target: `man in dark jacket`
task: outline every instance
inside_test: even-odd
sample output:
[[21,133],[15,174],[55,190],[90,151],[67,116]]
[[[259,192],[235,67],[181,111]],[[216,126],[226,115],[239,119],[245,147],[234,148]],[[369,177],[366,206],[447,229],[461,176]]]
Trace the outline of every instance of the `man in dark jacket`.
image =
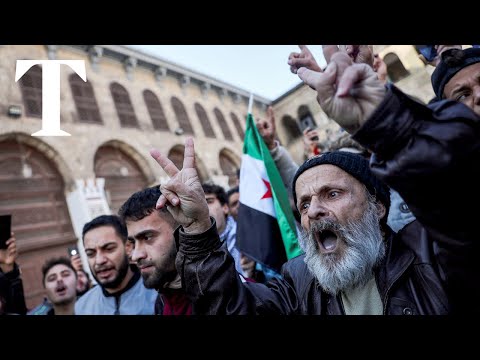
[[[292,186],[305,233],[303,243],[307,254],[288,261],[282,269],[283,280],[275,279],[266,285],[239,282],[235,277],[233,261],[219,241],[214,224],[208,219],[206,205],[200,201],[202,195],[194,165],[193,140],[186,140],[184,168],[180,171],[165,157],[155,150],[152,155],[172,179],[164,185],[157,207],[167,206],[182,227],[175,232],[179,240],[179,250],[176,262],[187,292],[193,301],[195,313],[218,314],[406,314],[480,313],[479,269],[477,265],[478,244],[475,223],[476,212],[464,212],[466,201],[477,203],[480,198],[479,180],[480,125],[478,116],[464,105],[450,101],[442,101],[426,107],[416,102],[391,85],[384,87],[370,66],[354,63],[343,52],[333,55],[325,73],[318,73],[302,68],[298,70],[299,77],[318,92],[318,100],[323,110],[360,143],[374,152],[369,168],[351,154],[336,152],[321,155],[308,161],[299,168]],[[384,198],[382,186],[373,175],[398,191],[408,204],[417,219],[395,235],[383,224],[388,204]]]
[[180,277],[175,267],[175,259],[177,251],[173,234],[174,230],[178,225],[172,216],[165,208],[159,210],[155,209],[156,203],[161,194],[159,187],[155,186],[134,193],[122,206],[119,211],[119,216],[126,225],[129,240],[135,244],[131,257],[140,270],[145,287],[149,289],[155,289],[159,292],[155,304],[155,315],[190,315],[192,310],[191,303],[181,286]]

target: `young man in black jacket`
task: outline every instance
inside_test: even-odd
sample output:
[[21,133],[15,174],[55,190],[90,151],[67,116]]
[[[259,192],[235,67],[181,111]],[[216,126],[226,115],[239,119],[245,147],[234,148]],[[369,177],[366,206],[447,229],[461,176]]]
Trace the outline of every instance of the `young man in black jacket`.
[[156,210],[155,205],[161,194],[158,185],[136,192],[123,204],[119,211],[119,216],[126,225],[128,233],[128,239],[135,245],[131,255],[132,259],[140,269],[144,285],[147,289],[156,289],[158,294],[155,304],[155,315],[191,315],[191,303],[182,287],[180,276],[175,266],[175,260],[177,251],[173,232],[178,225],[170,213],[165,209]]

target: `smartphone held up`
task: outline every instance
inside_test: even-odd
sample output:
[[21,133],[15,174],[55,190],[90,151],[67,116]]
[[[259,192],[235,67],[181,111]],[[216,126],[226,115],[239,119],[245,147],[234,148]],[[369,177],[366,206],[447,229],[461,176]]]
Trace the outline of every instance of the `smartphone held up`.
[[72,246],[68,248],[68,252],[70,257],[72,257],[78,254],[79,252],[78,253],[78,248],[76,246]]
[[12,215],[9,214],[5,215],[0,215],[0,249],[7,249],[7,247],[6,242],[10,239],[11,235],[11,216]]

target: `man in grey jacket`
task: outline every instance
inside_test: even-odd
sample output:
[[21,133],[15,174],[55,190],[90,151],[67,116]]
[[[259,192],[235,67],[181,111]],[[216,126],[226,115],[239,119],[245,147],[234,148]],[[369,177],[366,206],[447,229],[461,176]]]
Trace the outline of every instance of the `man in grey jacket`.
[[99,286],[95,286],[82,296],[75,304],[75,315],[153,315],[157,293],[154,289],[147,289],[144,285],[139,271],[136,265],[130,265],[125,247],[128,235],[126,227],[118,216],[108,215],[102,215],[85,224],[82,234],[85,250],[91,271]]

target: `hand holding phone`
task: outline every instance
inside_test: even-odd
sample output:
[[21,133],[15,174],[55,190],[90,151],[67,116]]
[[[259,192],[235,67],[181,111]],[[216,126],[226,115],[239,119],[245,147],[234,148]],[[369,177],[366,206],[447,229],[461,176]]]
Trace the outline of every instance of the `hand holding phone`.
[[432,62],[437,56],[437,52],[436,45],[416,45],[417,50],[421,53],[428,62]]
[[70,257],[74,256],[78,254],[78,248],[76,246],[72,246],[68,248],[68,253]]
[[11,216],[10,214],[8,215],[0,215],[0,249],[7,249],[7,247],[6,242],[10,239],[11,235]]

